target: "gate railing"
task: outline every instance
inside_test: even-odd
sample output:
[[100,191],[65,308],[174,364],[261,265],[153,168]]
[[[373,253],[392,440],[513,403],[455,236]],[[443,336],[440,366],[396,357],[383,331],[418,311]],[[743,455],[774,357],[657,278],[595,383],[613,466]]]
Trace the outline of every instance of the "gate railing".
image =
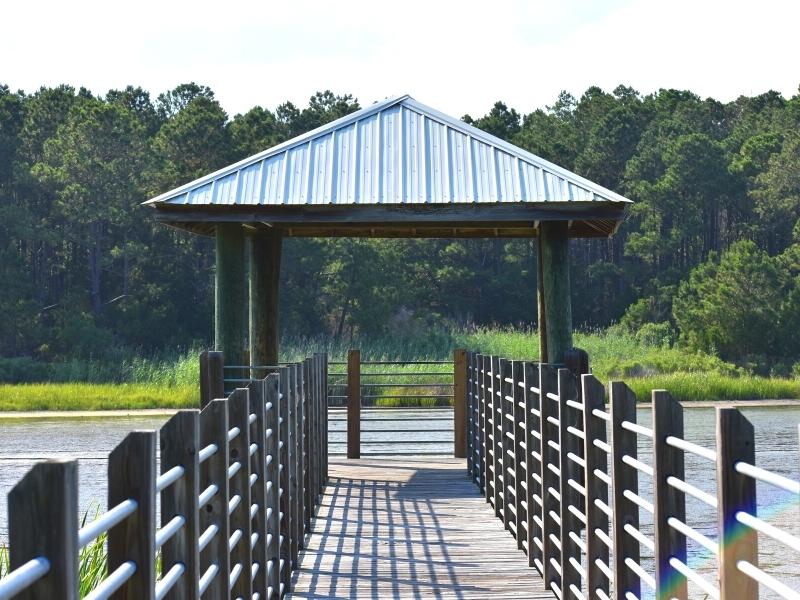
[[[546,364],[508,360],[469,352],[467,356],[467,471],[529,559],[557,598],[636,599],[646,597],[687,599],[689,582],[710,598],[756,600],[759,583],[783,598],[798,600],[800,592],[758,566],[759,535],[768,537],[791,550],[800,552],[800,539],[757,517],[756,480],[774,486],[792,495],[800,509],[800,483],[755,466],[754,428],[736,408],[716,409],[716,449],[706,448],[684,438],[682,406],[661,389],[652,392],[653,423],[650,427],[636,422],[636,396],[622,381],[609,384],[610,411],[606,409],[605,388],[589,373],[578,378],[569,370]],[[687,495],[717,512],[716,531],[712,536],[689,526],[686,514]],[[702,490],[697,481],[687,481],[684,458],[688,455],[708,463],[707,475],[717,483],[715,495]],[[717,567],[712,577],[687,564],[687,540],[715,558]],[[651,458],[636,455],[640,438],[653,442]],[[648,535],[640,524],[640,511],[652,517],[652,535]]]
[[[103,534],[107,536],[107,574],[86,598],[97,600],[107,598],[159,599],[164,598],[278,598],[289,591],[292,576],[328,477],[326,433],[326,359],[323,354],[280,368],[277,372],[233,390],[227,397],[217,393],[222,385],[222,357],[215,353],[204,353],[202,410],[180,410],[158,431],[133,431],[110,453],[108,461],[108,511],[78,530],[78,494],[77,461],[48,461],[36,464],[9,493],[10,573],[0,581],[0,600],[14,597],[78,599],[79,551]],[[160,442],[160,475],[157,471],[157,435]],[[156,506],[160,502],[160,528],[156,522]]]

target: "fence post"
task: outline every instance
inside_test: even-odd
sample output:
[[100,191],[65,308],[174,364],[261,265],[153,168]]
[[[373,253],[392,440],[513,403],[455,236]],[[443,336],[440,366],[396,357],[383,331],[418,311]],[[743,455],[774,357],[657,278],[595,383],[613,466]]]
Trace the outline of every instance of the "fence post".
[[501,399],[501,357],[491,356],[490,386],[489,390],[491,402],[492,429],[490,441],[493,453],[493,498],[495,514],[499,519],[503,520],[505,528],[508,528],[503,515],[504,485],[504,467],[502,429],[503,415]]
[[266,491],[266,520],[267,524],[266,545],[266,561],[265,565],[268,589],[267,600],[279,597],[281,584],[280,555],[279,543],[281,534],[279,489],[281,484],[280,479],[279,432],[280,428],[279,397],[279,375],[271,374],[264,380],[265,442],[265,450],[266,464],[265,469]]
[[507,399],[512,396],[512,389],[508,382],[512,377],[512,361],[500,358],[500,368],[498,382],[498,395],[500,411],[500,434],[502,489],[501,499],[502,505],[504,527],[516,537],[517,533],[514,512],[515,506],[513,493],[515,489],[512,479],[516,471],[512,468],[513,442],[510,436],[513,431],[513,409],[512,402]]
[[466,441],[467,427],[467,388],[468,382],[466,349],[455,349],[453,358],[454,374],[453,386],[454,428],[454,458],[465,458],[467,455],[467,445]]
[[280,371],[279,412],[279,435],[278,439],[279,471],[279,522],[280,586],[278,594],[280,598],[289,591],[291,580],[291,522],[289,474],[290,464],[290,422],[291,416],[289,412],[291,387],[290,380],[290,368],[284,366]]
[[540,381],[541,465],[540,476],[542,484],[542,511],[543,577],[546,589],[551,590],[554,585],[561,589],[559,572],[556,567],[561,556],[560,540],[557,539],[561,529],[552,515],[558,516],[560,500],[558,496],[558,477],[551,468],[558,465],[559,455],[557,448],[559,430],[548,418],[558,419],[557,405],[548,394],[556,394],[558,390],[558,375],[557,368],[548,364],[540,364]]
[[653,474],[654,496],[655,564],[656,596],[657,600],[676,598],[680,600],[687,600],[687,578],[670,564],[670,560],[673,556],[685,564],[687,552],[685,535],[679,532],[668,524],[668,519],[673,516],[685,523],[685,495],[667,483],[668,477],[674,477],[683,481],[685,477],[683,451],[668,445],[665,439],[670,436],[683,439],[683,417],[681,405],[664,390],[652,390],[653,429]]
[[527,488],[526,492],[527,510],[527,529],[528,563],[529,567],[537,567],[543,574],[542,551],[540,546],[542,542],[541,517],[542,496],[541,475],[541,459],[542,449],[540,445],[541,436],[539,387],[540,383],[539,365],[525,361],[523,375],[524,379],[525,427]]
[[323,487],[327,486],[329,471],[329,444],[328,440],[329,432],[328,405],[328,377],[329,361],[327,353],[322,354],[323,363],[322,382],[322,406],[323,412],[322,416],[323,440],[323,462],[322,485]]
[[608,484],[597,476],[596,472],[608,475],[607,453],[594,442],[607,442],[606,421],[593,414],[594,410],[605,411],[605,391],[603,385],[592,375],[584,374],[581,378],[584,411],[583,416],[585,475],[586,559],[586,599],[597,597],[608,598],[610,581],[598,565],[597,560],[609,567],[609,548],[599,536],[600,531],[607,539],[609,526],[608,514],[596,504],[601,501],[608,509],[609,503]]
[[515,471],[515,505],[516,511],[515,518],[516,536],[518,549],[529,552],[528,537],[528,516],[531,506],[527,492],[528,481],[526,477],[526,452],[528,451],[526,430],[524,375],[525,363],[521,361],[512,361],[511,389],[513,424],[513,447]]
[[622,421],[636,423],[636,395],[622,382],[610,382],[612,484],[613,506],[612,529],[614,563],[613,568],[614,596],[616,600],[626,600],[628,592],[638,598],[641,594],[641,581],[624,563],[628,559],[639,565],[640,551],[638,542],[626,533],[624,529],[626,525],[639,529],[639,507],[623,493],[628,490],[638,495],[638,471],[633,467],[623,462],[623,456],[637,457],[637,441],[636,434],[622,427]]
[[248,418],[248,426],[251,445],[250,464],[251,478],[255,477],[250,486],[251,500],[254,510],[251,521],[252,534],[255,541],[252,547],[252,563],[258,567],[252,579],[253,595],[269,600],[267,575],[268,563],[266,555],[268,540],[267,503],[266,452],[265,379],[256,379],[248,384],[249,413],[253,416]]
[[219,351],[203,351],[200,355],[200,406],[201,410],[213,400],[224,397],[224,376],[223,365],[224,367],[223,353]]
[[251,598],[253,594],[252,587],[252,562],[251,539],[252,527],[251,516],[250,459],[249,417],[250,411],[248,389],[239,387],[233,391],[229,398],[229,425],[230,429],[239,428],[239,433],[229,441],[230,458],[229,463],[230,497],[234,503],[238,497],[238,504],[229,504],[230,528],[234,535],[239,537],[231,549],[232,578],[238,572],[231,590],[231,597],[236,598]]
[[200,486],[201,494],[212,485],[217,487],[216,491],[200,510],[200,525],[201,537],[217,529],[201,554],[201,559],[206,566],[201,578],[216,564],[218,571],[209,584],[204,595],[210,598],[225,598],[229,592],[230,570],[229,538],[230,532],[228,509],[229,495],[228,465],[229,457],[228,432],[229,427],[228,410],[228,401],[224,399],[214,399],[204,407],[200,414],[200,443],[202,449],[211,444],[216,445],[217,450],[200,465]]
[[494,454],[491,442],[493,438],[491,430],[493,426],[491,394],[491,357],[479,354],[478,359],[480,367],[479,383],[480,387],[480,401],[482,408],[482,438],[481,442],[483,450],[482,480],[483,484],[482,489],[487,503],[493,503],[494,483]]
[[199,535],[198,510],[199,482],[199,410],[181,410],[174,415],[160,428],[160,465],[162,474],[177,466],[184,469],[183,476],[166,488],[161,491],[161,518],[162,528],[178,515],[184,519],[184,526],[162,546],[162,572],[167,573],[176,565],[183,564],[184,574],[174,585],[166,597],[176,600],[197,600],[200,596],[199,587],[200,571],[198,543]]
[[474,426],[475,422],[474,401],[474,372],[473,368],[474,356],[474,352],[466,352],[466,437],[465,441],[466,449],[467,471],[469,479],[474,482],[475,478]]
[[720,597],[744,600],[756,600],[758,596],[758,583],[737,569],[737,561],[744,560],[757,567],[758,555],[757,531],[736,521],[736,513],[740,511],[756,516],[756,481],[735,471],[735,464],[740,461],[755,465],[754,426],[735,408],[717,408],[716,419],[718,526],[720,534],[719,563]]
[[77,460],[52,460],[35,464],[15,486],[8,495],[8,509],[10,569],[15,570],[34,558],[45,557],[50,564],[48,573],[15,597],[21,600],[31,600],[49,598],[78,599],[78,501]]
[[299,562],[299,551],[303,544],[304,537],[303,492],[303,442],[302,437],[303,423],[303,375],[301,363],[295,363],[292,367],[294,392],[292,397],[293,401],[292,410],[294,414],[292,436],[292,444],[293,460],[291,485],[292,523],[293,528],[292,541],[292,569],[298,568]]
[[313,506],[313,468],[315,457],[313,453],[313,447],[311,438],[313,430],[312,398],[313,388],[313,359],[307,358],[303,362],[303,401],[302,405],[303,419],[302,441],[303,453],[303,497],[304,509],[303,514],[304,532],[310,531]]
[[137,570],[114,594],[115,599],[155,600],[155,577],[156,441],[156,433],[152,431],[132,431],[110,454],[108,460],[108,506],[113,507],[131,498],[137,503],[136,510],[130,516],[108,531],[108,572],[112,573],[125,563],[131,561]]
[[347,457],[351,459],[356,459],[360,458],[360,413],[361,409],[360,386],[360,351],[356,349],[348,351],[347,367]]
[[578,410],[566,404],[570,401],[576,401],[580,397],[575,375],[570,369],[562,368],[558,370],[558,435],[559,493],[560,497],[559,508],[561,555],[561,584],[562,596],[568,597],[576,591],[581,592],[581,550],[576,539],[580,540],[581,523],[575,513],[581,514],[583,510],[583,499],[573,486],[580,485],[581,477],[577,476],[579,465],[575,463],[571,456],[579,459],[582,452],[580,440],[569,429],[576,431],[579,420]]

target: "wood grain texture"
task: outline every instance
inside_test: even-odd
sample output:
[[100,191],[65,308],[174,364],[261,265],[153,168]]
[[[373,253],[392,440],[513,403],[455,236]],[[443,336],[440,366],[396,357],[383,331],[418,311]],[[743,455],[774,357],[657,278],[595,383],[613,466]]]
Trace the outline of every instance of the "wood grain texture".
[[233,597],[251,598],[253,593],[252,582],[252,554],[251,545],[252,523],[250,513],[251,503],[250,470],[250,436],[249,417],[250,411],[248,390],[243,388],[235,389],[228,399],[229,411],[229,428],[239,428],[239,433],[229,443],[229,464],[233,465],[237,463],[241,465],[236,473],[229,478],[229,492],[231,500],[239,496],[240,501],[229,515],[231,533],[242,535],[230,550],[230,560],[232,570],[237,564],[241,566],[241,572],[233,584],[231,591]]
[[500,598],[553,599],[552,592],[546,591],[536,570],[528,567],[526,558],[470,480],[464,476],[465,460],[442,458],[428,460],[413,457],[395,459],[345,460],[331,461],[331,478],[306,549],[302,554],[300,568],[294,575],[292,598],[481,598]]
[[462,349],[456,349],[454,352],[454,379],[453,383],[454,397],[453,401],[454,411],[454,457],[459,458],[465,458],[467,454],[466,433],[467,435],[467,388],[468,384],[467,361],[466,351]]
[[360,350],[353,349],[348,351],[347,364],[347,457],[353,459],[360,457],[360,422],[361,400],[360,395],[361,391],[360,386]]
[[10,555],[10,566],[13,571],[32,559],[43,556],[51,563],[48,574],[14,597],[20,600],[35,600],[49,598],[61,598],[65,600],[78,600],[78,538],[76,524],[78,520],[78,461],[54,460],[36,464],[8,494]]

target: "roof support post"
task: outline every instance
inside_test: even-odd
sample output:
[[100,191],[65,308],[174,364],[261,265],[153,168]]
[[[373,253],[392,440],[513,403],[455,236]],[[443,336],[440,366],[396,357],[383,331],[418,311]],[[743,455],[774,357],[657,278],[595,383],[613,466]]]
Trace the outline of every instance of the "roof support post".
[[539,228],[539,299],[540,361],[563,365],[566,351],[572,348],[572,318],[570,288],[568,223],[564,221],[542,221]]
[[[282,247],[282,236],[276,232],[263,233],[252,236],[252,249],[249,278],[250,309],[249,318],[250,361],[251,366],[277,365],[279,360],[278,307],[280,270]],[[254,372],[252,376],[263,376],[263,372]]]
[[243,364],[245,351],[245,319],[247,298],[245,284],[245,240],[242,226],[238,223],[217,223],[216,228],[216,263],[215,286],[215,349],[223,352],[226,364],[237,365]]

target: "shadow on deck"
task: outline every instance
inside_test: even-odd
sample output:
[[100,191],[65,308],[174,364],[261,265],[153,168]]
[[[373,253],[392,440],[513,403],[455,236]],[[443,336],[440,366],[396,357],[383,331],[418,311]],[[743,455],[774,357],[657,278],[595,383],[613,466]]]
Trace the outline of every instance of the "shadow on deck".
[[387,459],[331,460],[330,480],[299,568],[293,578],[292,598],[553,598],[552,594],[545,591],[538,573],[527,565],[526,558],[467,476],[463,459],[409,457]]

